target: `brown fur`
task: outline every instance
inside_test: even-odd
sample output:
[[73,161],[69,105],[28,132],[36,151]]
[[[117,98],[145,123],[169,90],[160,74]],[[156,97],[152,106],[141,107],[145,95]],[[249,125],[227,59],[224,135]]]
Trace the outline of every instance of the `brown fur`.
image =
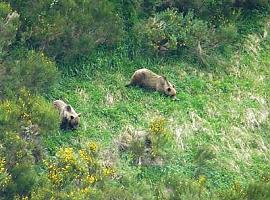
[[79,124],[80,118],[81,113],[77,114],[75,111],[71,106],[67,104],[64,101],[60,100],[55,100],[53,103],[54,107],[58,109],[60,116],[61,123],[60,128],[65,130],[70,129],[76,129]]
[[146,69],[140,69],[136,71],[135,72],[132,77],[130,83],[126,86],[138,86],[153,89],[168,96],[175,98],[176,94],[176,90],[174,85],[173,85],[168,81],[167,81],[166,77],[158,75],[150,70]]

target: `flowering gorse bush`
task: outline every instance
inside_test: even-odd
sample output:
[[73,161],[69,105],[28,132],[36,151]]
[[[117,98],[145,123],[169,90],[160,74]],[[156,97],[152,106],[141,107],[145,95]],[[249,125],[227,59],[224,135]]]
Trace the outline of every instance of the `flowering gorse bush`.
[[150,133],[148,137],[151,142],[151,154],[153,157],[154,158],[161,156],[161,157],[165,156],[168,152],[166,152],[167,147],[174,144],[172,144],[173,139],[167,127],[167,122],[165,118],[161,117],[160,117],[153,120],[150,125],[149,130]]
[[29,126],[35,124],[39,126],[42,133],[45,133],[54,130],[58,129],[58,122],[59,117],[57,111],[53,108],[52,104],[45,101],[42,97],[35,95],[31,94],[31,92],[25,88],[21,88],[18,94],[18,98],[14,100],[6,100],[0,101],[0,122],[2,125],[0,128],[7,130],[20,131],[22,126]]
[[30,194],[37,180],[37,174],[33,166],[35,161],[34,155],[32,153],[34,146],[32,143],[27,141],[21,137],[18,133],[9,131],[11,132],[5,132],[5,134],[0,134],[0,139],[1,143],[0,144],[1,148],[0,151],[3,156],[0,156],[1,164],[1,168],[0,173],[1,179],[0,181],[2,185],[0,192],[0,196],[5,196],[12,200],[15,196],[19,195],[21,197]]
[[112,176],[116,171],[110,167],[106,167],[101,164],[98,158],[98,154],[99,148],[97,143],[93,142],[87,142],[83,147],[79,149],[75,149],[71,147],[63,147],[58,150],[55,155],[54,159],[50,160],[45,160],[44,162],[48,170],[48,177],[54,186],[58,188],[63,188],[70,184],[75,184],[81,189],[87,190],[88,187],[93,187],[97,181],[102,181],[104,178]]
[[0,157],[0,194],[5,190],[11,179],[11,175],[7,172],[6,165],[6,161],[4,157]]
[[168,124],[166,119],[162,117],[158,117],[151,122],[147,131],[136,131],[130,133],[128,132],[124,133],[120,136],[118,141],[120,153],[125,152],[129,153],[132,159],[133,164],[140,165],[158,165],[162,164],[165,157],[172,155],[170,150],[174,143],[173,137],[168,128],[167,125]]
[[166,122],[164,118],[158,118],[154,120],[150,125],[150,133],[155,135],[160,134],[164,134]]

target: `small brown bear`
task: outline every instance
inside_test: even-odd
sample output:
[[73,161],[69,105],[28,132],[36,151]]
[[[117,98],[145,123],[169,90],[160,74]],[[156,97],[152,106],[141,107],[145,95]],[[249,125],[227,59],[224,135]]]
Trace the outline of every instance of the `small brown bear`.
[[61,121],[60,128],[64,130],[68,130],[69,129],[73,130],[76,129],[79,124],[80,118],[81,113],[77,114],[73,108],[72,109],[71,105],[66,104],[64,101],[60,100],[55,100],[53,103],[54,107],[58,109],[60,116]]
[[150,70],[143,68],[145,69],[140,69],[136,71],[135,72],[132,77],[130,83],[126,85],[127,87],[130,86],[138,86],[153,89],[157,91],[173,98],[174,100],[176,97],[176,91],[175,86],[170,83],[164,76],[161,76],[155,73]]

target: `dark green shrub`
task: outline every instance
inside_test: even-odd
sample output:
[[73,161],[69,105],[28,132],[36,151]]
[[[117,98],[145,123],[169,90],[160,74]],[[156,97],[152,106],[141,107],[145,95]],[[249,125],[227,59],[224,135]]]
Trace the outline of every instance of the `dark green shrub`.
[[251,9],[257,8],[256,9],[269,6],[270,1],[268,0],[235,0],[231,2],[235,3],[234,4],[234,6],[241,7],[245,7]]
[[18,93],[21,88],[25,87],[32,92],[39,93],[44,93],[49,91],[55,84],[59,75],[55,63],[49,59],[42,53],[38,53],[33,51],[26,52],[22,57],[16,58],[12,61],[6,61],[4,64],[5,75],[3,78],[3,83],[0,87],[0,93],[2,97],[14,97],[14,94]]
[[[17,12],[12,10],[9,4],[8,4],[1,2],[0,3],[0,59],[1,61],[2,57],[6,55],[8,48],[15,40],[16,35],[20,24],[19,20],[19,16]],[[1,76],[1,65],[0,67],[0,78]]]
[[31,165],[27,164],[18,164],[11,170],[12,178],[13,182],[7,187],[7,196],[13,196],[16,194],[18,194],[20,196],[26,196],[30,195],[31,191],[34,187],[36,182],[37,182],[37,174],[36,172]]
[[181,12],[187,12],[193,9],[198,16],[209,17],[213,16],[218,17],[219,15],[228,16],[233,12],[230,12],[234,9],[240,8],[249,9],[260,9],[269,6],[269,0],[207,0],[203,1],[197,0],[157,0],[159,1],[148,0],[146,4],[146,6],[150,7],[152,11],[153,10],[158,11],[163,11],[169,8],[174,8]]
[[114,11],[114,5],[106,0],[97,1],[93,0],[88,1],[76,0],[67,1],[63,0],[55,1],[47,0],[34,2],[30,0],[23,1],[17,0],[9,0],[13,8],[17,9],[21,17],[22,26],[20,30],[20,34],[21,40],[26,42],[29,47],[45,51],[51,58],[55,58],[59,61],[67,61],[87,55],[98,45],[103,44],[111,45],[121,40],[122,32],[122,28],[121,21]]
[[163,53],[171,54],[186,55],[201,62],[206,65],[208,65],[210,61],[209,60],[213,58],[215,54],[225,46],[231,46],[227,44],[230,44],[237,39],[237,30],[232,24],[228,24],[219,29],[215,28],[203,20],[196,18],[192,12],[188,12],[187,14],[180,13],[175,10],[168,10],[156,14],[143,23],[137,25],[134,30],[137,33],[138,41],[137,45],[141,48],[145,48],[151,53]]

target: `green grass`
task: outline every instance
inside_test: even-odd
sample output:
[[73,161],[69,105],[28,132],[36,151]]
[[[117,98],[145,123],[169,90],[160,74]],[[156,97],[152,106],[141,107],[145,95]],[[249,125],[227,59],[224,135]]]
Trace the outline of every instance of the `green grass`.
[[[176,143],[176,147],[171,147],[171,157],[165,165],[144,167],[135,166],[133,170],[140,169],[138,179],[145,180],[149,183],[154,184],[173,173],[178,174],[189,179],[195,179],[200,175],[206,176],[208,186],[216,188],[228,187],[237,182],[246,185],[252,181],[259,180],[264,173],[269,173],[270,158],[269,111],[270,83],[269,58],[266,51],[260,50],[256,56],[251,51],[239,52],[240,64],[236,58],[232,58],[228,68],[213,71],[197,67],[183,61],[146,59],[129,60],[127,56],[116,51],[113,55],[101,53],[77,66],[76,71],[71,66],[70,70],[62,71],[63,76],[59,85],[53,92],[49,98],[51,101],[55,99],[62,99],[70,103],[77,111],[82,113],[80,128],[73,132],[60,132],[47,136],[45,143],[52,155],[60,146],[74,146],[85,138],[98,141],[104,149],[116,150],[115,139],[129,128],[133,130],[148,130],[150,122],[161,116],[167,120],[168,128]],[[180,101],[174,101],[158,93],[145,90],[137,87],[129,88],[124,87],[135,70],[143,67],[149,68],[157,73],[166,75],[169,80],[175,84],[178,92],[177,96]],[[210,158],[201,156],[201,161],[197,161],[199,149],[206,151],[212,155]],[[129,165],[126,157],[121,157],[119,162],[125,165]]]

